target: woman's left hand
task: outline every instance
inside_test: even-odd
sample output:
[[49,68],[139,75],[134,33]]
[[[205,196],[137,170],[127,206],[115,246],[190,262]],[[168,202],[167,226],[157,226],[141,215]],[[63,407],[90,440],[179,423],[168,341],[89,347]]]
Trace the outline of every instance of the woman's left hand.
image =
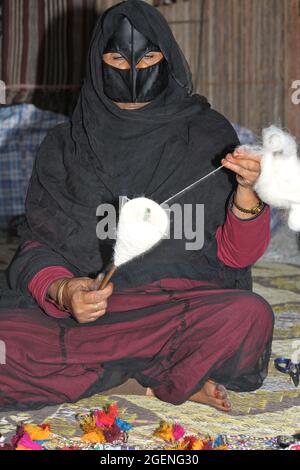
[[231,170],[236,173],[236,177],[238,182],[240,186],[247,188],[253,188],[253,187],[261,173],[261,157],[262,156],[248,153],[242,149],[237,149],[231,154],[227,154],[225,158],[221,162],[223,166]]

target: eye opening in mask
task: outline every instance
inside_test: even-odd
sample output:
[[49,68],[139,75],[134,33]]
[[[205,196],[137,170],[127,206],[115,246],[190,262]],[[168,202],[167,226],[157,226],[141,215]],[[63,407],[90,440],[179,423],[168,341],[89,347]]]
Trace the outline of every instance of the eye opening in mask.
[[[118,51],[112,52],[104,53],[102,57],[103,62],[115,68],[124,70],[132,68],[129,63]],[[163,60],[164,56],[160,51],[148,51],[139,62],[136,66],[137,69],[144,69],[152,66],[158,63]]]

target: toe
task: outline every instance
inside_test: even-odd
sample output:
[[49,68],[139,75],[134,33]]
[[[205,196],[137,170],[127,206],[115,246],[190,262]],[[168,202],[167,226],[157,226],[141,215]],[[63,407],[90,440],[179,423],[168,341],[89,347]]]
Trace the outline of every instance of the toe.
[[228,412],[231,411],[231,405],[229,401],[230,400],[211,398],[211,400],[209,400],[209,404],[219,410],[222,411]]
[[223,408],[227,411],[231,411],[232,407],[230,402],[227,398],[226,400],[223,400]]
[[226,393],[225,393],[222,391],[220,391],[216,390],[215,395],[215,397],[222,400],[223,398],[223,400],[227,398]]
[[215,394],[216,398],[222,399],[224,400],[228,399],[228,395],[227,391],[225,387],[219,384],[216,384]]

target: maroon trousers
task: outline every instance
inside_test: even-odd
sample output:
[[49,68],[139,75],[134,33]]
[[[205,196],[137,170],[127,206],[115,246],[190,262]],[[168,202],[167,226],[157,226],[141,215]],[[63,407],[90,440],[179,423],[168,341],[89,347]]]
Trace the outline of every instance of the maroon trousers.
[[0,339],[6,346],[6,364],[0,365],[0,410],[38,408],[46,405],[73,402],[122,383],[132,376],[143,385],[152,387],[157,397],[166,402],[181,404],[202,387],[207,378],[215,379],[232,390],[249,391],[259,388],[267,374],[273,328],[273,313],[271,307],[262,297],[249,291],[235,290],[221,290],[199,282],[182,279],[165,279],[140,288],[112,294],[106,315],[93,324],[79,325],[72,319],[55,319],[48,316],[39,308],[31,309],[0,310]]

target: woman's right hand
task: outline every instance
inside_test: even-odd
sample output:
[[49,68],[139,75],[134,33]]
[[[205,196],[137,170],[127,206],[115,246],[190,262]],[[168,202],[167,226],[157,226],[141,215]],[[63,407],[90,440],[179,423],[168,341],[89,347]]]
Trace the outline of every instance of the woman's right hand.
[[[97,285],[94,279],[88,278],[70,278],[66,283],[63,290],[63,297],[62,295],[63,304],[71,313],[74,318],[80,323],[88,323],[96,321],[106,313],[108,298],[112,295],[113,289],[113,284],[109,283],[107,287],[102,290],[97,289]],[[56,301],[58,287],[61,280],[56,280],[50,287],[48,291],[48,296]],[[97,277],[98,286],[101,278]]]

